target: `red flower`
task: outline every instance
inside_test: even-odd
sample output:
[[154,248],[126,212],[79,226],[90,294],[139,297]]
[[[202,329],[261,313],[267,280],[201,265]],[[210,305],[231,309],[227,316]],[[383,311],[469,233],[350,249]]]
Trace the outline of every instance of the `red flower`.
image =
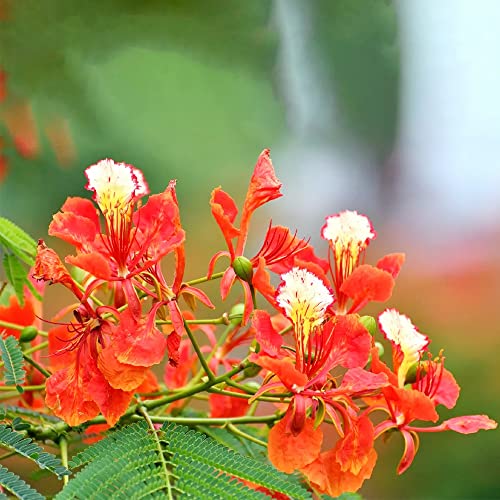
[[131,285],[131,280],[155,265],[167,254],[177,249],[184,242],[185,234],[180,225],[179,211],[175,194],[175,182],[171,182],[163,193],[151,195],[144,206],[140,206],[139,200],[149,192],[141,171],[130,165],[107,159],[87,168],[86,175],[88,179],[87,188],[94,192],[94,198],[104,219],[104,232],[101,233],[99,214],[92,202],[81,198],[68,198],[59,213],[55,214],[49,228],[49,234],[60,238],[74,246],[77,251],[77,256],[67,256],[66,261],[77,266],[103,281],[122,282],[117,287],[117,295],[125,294],[131,308],[137,307],[137,299]]
[[390,298],[394,284],[394,279],[398,274],[404,261],[404,254],[390,254],[380,259],[375,267],[364,264],[365,251],[371,240],[377,237],[369,218],[354,211],[344,211],[337,214],[327,217],[321,232],[323,238],[328,241],[330,256],[330,270],[335,291],[337,314],[350,314],[360,311],[369,301],[377,301],[384,302]]
[[[281,184],[276,177],[269,154],[269,150],[265,149],[260,155],[255,166],[243,207],[240,229],[234,225],[238,210],[233,199],[219,187],[213,190],[210,202],[212,213],[225,238],[228,250],[216,253],[209,263],[208,277],[212,275],[217,260],[223,256],[228,256],[230,260],[230,265],[226,270],[221,282],[221,297],[225,299],[237,277],[243,286],[245,297],[245,311],[242,323],[246,323],[253,309],[251,290],[251,285],[257,290],[268,300],[273,304],[275,291],[271,284],[266,268],[276,272],[284,272],[283,266],[286,262],[286,270],[290,269],[294,262],[293,257],[307,251],[314,260],[312,249],[305,240],[299,238],[284,227],[270,225],[261,248],[253,258],[247,259],[244,254],[251,218],[255,210],[264,204],[281,196]],[[237,238],[235,246],[233,243],[233,238]]]
[[55,252],[40,241],[34,271],[34,277],[46,281],[63,284],[73,292],[81,303],[74,312],[75,320],[49,331],[49,343],[50,363],[53,374],[46,380],[46,404],[57,415],[74,427],[102,413],[110,426],[114,425],[127,409],[134,394],[148,377],[149,367],[160,362],[166,349],[166,339],[154,325],[155,307],[145,318],[137,317],[128,309],[121,313],[107,306],[94,308],[89,290],[82,292],[73,280]]
[[[332,494],[333,489],[323,480],[319,478],[322,473],[332,473],[324,467],[324,456],[321,452],[322,434],[319,426],[327,415],[333,421],[341,438],[338,443],[334,456],[339,471],[346,471],[359,482],[355,489],[359,488],[364,479],[370,475],[375,461],[368,467],[364,467],[372,458],[373,427],[367,418],[357,416],[358,409],[354,399],[374,392],[387,384],[386,374],[371,374],[363,369],[367,362],[372,342],[370,335],[355,315],[328,316],[327,311],[333,300],[331,292],[319,278],[305,269],[295,268],[283,275],[276,301],[293,324],[294,344],[291,348],[282,348],[283,339],[273,328],[269,315],[263,311],[255,311],[253,321],[260,350],[249,359],[270,372],[258,395],[274,390],[285,390],[293,395],[285,417],[269,433],[269,455],[273,465],[287,473],[300,468],[322,492]],[[347,369],[341,382],[331,374],[332,369],[341,367]]]
[[[383,389],[383,395],[368,401],[371,406],[369,412],[379,409],[388,413],[388,419],[378,424],[375,430],[376,437],[391,429],[399,429],[405,441],[405,449],[397,470],[400,475],[409,468],[417,452],[419,443],[418,433],[451,430],[465,434],[496,428],[498,424],[484,415],[475,415],[458,417],[447,420],[439,425],[431,427],[414,427],[413,422],[417,420],[424,421],[437,422],[439,418],[436,408],[440,403],[450,409],[455,406],[460,389],[452,374],[444,368],[444,357],[442,353],[434,360],[427,350],[429,339],[418,331],[409,318],[392,309],[387,309],[379,317],[379,325],[386,338],[391,342],[393,351],[393,372],[380,360],[376,349],[372,349],[372,363],[371,370],[376,373],[387,373],[391,385]],[[410,382],[411,388],[406,387]]]

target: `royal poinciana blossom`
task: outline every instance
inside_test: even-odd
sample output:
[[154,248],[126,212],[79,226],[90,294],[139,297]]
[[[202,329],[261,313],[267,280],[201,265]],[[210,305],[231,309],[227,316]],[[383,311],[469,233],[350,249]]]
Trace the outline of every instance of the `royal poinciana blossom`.
[[[54,318],[44,318],[51,329],[42,333],[40,306],[29,293],[23,307],[12,297],[0,310],[0,334],[18,336],[24,327],[36,324],[36,334],[47,337],[46,342],[33,341],[23,355],[30,364],[23,399],[12,402],[51,413],[66,421],[68,434],[77,426],[91,434],[145,416],[151,422],[179,421],[197,426],[223,425],[226,431],[264,446],[266,436],[249,433],[240,423],[273,424],[267,435],[269,458],[278,469],[287,473],[300,471],[313,493],[335,495],[357,491],[374,470],[378,456],[373,444],[387,431],[399,431],[406,446],[397,472],[402,473],[411,465],[417,450],[419,433],[452,430],[464,434],[497,427],[486,415],[455,417],[438,424],[437,406],[455,407],[460,387],[445,366],[442,351],[434,358],[428,350],[430,339],[416,329],[409,318],[390,308],[379,315],[379,329],[392,347],[392,368],[381,360],[377,347],[375,319],[359,316],[366,304],[389,301],[405,256],[400,253],[388,254],[373,266],[365,263],[366,250],[377,235],[368,217],[349,210],[328,216],[321,230],[324,258],[318,257],[308,239],[300,238],[286,227],[269,225],[256,240],[264,243],[253,257],[244,256],[252,216],[257,208],[283,195],[268,150],[264,150],[257,160],[246,195],[238,227],[235,222],[238,212],[235,201],[219,187],[212,191],[210,209],[228,248],[216,253],[209,262],[207,276],[184,280],[189,269],[174,180],[161,193],[149,195],[149,189],[141,170],[106,158],[87,168],[85,172],[93,200],[70,196],[49,225],[49,234],[68,242],[75,250],[65,259],[68,269],[56,252],[40,240],[32,276],[40,283],[64,285],[72,294],[71,302]],[[244,303],[208,318],[196,307],[195,299],[213,310],[213,302],[203,290],[204,282],[220,278],[220,292],[225,301],[236,280],[243,288]],[[205,400],[205,415],[194,417],[189,404],[193,397]],[[336,438],[327,445],[323,437],[329,425]],[[163,262],[170,255],[173,268],[166,273]],[[182,296],[189,309],[182,310]],[[162,370],[161,384],[155,377]]]

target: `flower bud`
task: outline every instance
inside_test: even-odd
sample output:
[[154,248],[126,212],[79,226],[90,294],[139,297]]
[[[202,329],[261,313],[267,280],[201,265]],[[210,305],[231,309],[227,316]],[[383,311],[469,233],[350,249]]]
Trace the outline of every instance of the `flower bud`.
[[359,318],[359,320],[364,327],[366,328],[371,335],[375,335],[377,331],[377,325],[376,321],[373,317],[369,316],[363,316]]
[[427,371],[425,368],[425,364],[419,361],[410,366],[406,374],[405,380],[405,384],[412,384],[416,382],[418,377],[420,379],[426,375]]
[[243,303],[239,303],[234,305],[231,309],[229,313],[229,322],[235,326],[240,326],[241,324],[244,312],[245,306]]
[[232,264],[232,266],[237,276],[248,283],[252,282],[253,273],[253,269],[251,261],[247,258],[243,256],[238,256],[240,257],[236,257]]
[[374,344],[377,349],[379,358],[383,356],[385,351],[384,347],[381,342],[376,341]]
[[38,329],[33,326],[27,326],[21,330],[20,337],[20,341],[23,342],[29,342],[33,340],[38,334]]

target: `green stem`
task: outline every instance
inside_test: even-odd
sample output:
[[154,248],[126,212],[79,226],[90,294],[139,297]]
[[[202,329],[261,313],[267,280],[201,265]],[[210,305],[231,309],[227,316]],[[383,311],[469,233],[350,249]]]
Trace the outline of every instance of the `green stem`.
[[43,342],[41,342],[41,343],[31,347],[23,351],[24,353],[28,355],[33,353],[34,352],[41,350],[47,347],[48,347],[49,342],[47,341]]
[[[185,320],[186,323],[191,324],[199,325],[210,324],[217,325],[226,323],[226,319],[223,317],[218,317],[220,318],[189,320]],[[156,320],[155,323],[158,324],[172,324],[172,320]]]
[[[68,442],[65,436],[61,436],[59,440],[59,444],[61,457],[61,462],[63,466],[67,469],[69,468],[68,457]],[[68,484],[69,478],[68,474],[63,476],[63,481],[64,485]]]
[[173,495],[171,486],[170,481],[170,476],[165,459],[162,447],[152,419],[157,417],[151,417],[144,406],[140,406],[139,411],[143,416],[151,430],[155,440],[161,465],[163,470],[167,487],[167,496],[169,500],[173,500]]
[[210,380],[214,380],[215,376],[210,369],[203,355],[193,334],[188,325],[185,319],[183,321],[185,329],[196,353],[203,369],[207,375]]
[[257,303],[255,289],[253,285],[250,285],[250,289],[252,298],[252,301],[254,309],[257,309]]
[[[185,425],[190,425],[194,426],[199,425],[207,425],[226,426],[229,424],[240,424],[263,423],[271,423],[282,418],[282,413],[263,416],[256,416],[230,417],[226,418],[194,417],[183,417],[161,416],[150,416],[151,421],[155,423],[161,423],[170,422]],[[135,415],[131,419],[136,421],[142,417]]]
[[[42,385],[22,386],[23,391],[37,391],[46,389],[44,384]],[[0,392],[16,390],[16,386],[0,386]]]
[[225,427],[229,430],[234,434],[245,439],[255,443],[266,448],[267,448],[267,443],[241,430],[233,424],[231,423],[230,423]]
[[191,286],[203,283],[209,281],[221,278],[224,274],[224,270],[223,272],[214,273],[210,278],[206,277],[207,276],[203,277],[186,282],[186,285]]
[[[207,365],[211,360],[218,350],[223,344],[226,340],[229,334],[235,329],[236,325],[229,324],[225,330],[224,330],[214,346],[212,350],[207,357],[206,360]],[[198,383],[201,379],[203,375],[203,370],[200,369],[196,375],[191,379],[190,384],[194,384]]]
[[[26,325],[21,325],[14,323],[9,322],[2,320],[0,320],[0,327],[8,328],[9,329],[13,330],[22,331],[25,327],[26,329]],[[48,336],[48,333],[44,331],[38,330],[38,335],[44,336]]]
[[25,361],[32,365],[34,367],[47,378],[51,376],[51,373],[35,361],[29,356],[25,353],[23,353],[23,357]]

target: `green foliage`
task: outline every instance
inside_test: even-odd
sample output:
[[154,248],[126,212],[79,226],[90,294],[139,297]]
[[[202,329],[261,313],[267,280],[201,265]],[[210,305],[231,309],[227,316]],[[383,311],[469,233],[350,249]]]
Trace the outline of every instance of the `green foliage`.
[[4,380],[6,385],[15,385],[20,394],[24,391],[21,386],[25,383],[25,376],[23,355],[19,344],[16,338],[10,335],[6,338],[0,337],[0,352],[2,360],[4,364]]
[[[21,478],[4,467],[0,465],[0,485],[18,498],[25,500],[43,500],[46,498],[22,480]],[[7,498],[7,496],[3,495],[0,498]]]
[[0,246],[4,251],[3,264],[7,279],[11,284],[21,305],[24,305],[24,285],[29,286],[32,291],[37,295],[32,286],[28,278],[26,269],[23,264],[30,266],[34,265],[37,248],[36,242],[23,230],[6,218],[0,217]]
[[62,466],[60,459],[54,455],[45,451],[38,445],[31,440],[31,438],[24,437],[21,433],[17,432],[10,427],[4,424],[0,424],[0,446],[7,448],[35,462],[40,468],[48,470],[59,477],[70,474],[70,472],[66,467]]
[[199,498],[202,491],[203,498],[240,498],[244,499],[267,498],[264,494],[245,486],[241,480],[246,480],[268,489],[286,494],[295,499],[310,498],[310,493],[293,479],[275,469],[270,465],[233,451],[205,435],[186,427],[172,424],[165,425],[157,433],[163,451],[160,456],[156,437],[144,422],[138,422],[111,433],[108,437],[77,454],[70,462],[71,468],[84,467],[55,498],[60,499],[87,498],[95,494],[97,486],[102,497],[125,498],[137,498],[146,496],[164,498]]
[[207,469],[212,468],[217,471],[246,480],[274,491],[289,495],[295,499],[310,498],[310,494],[303,488],[290,480],[289,476],[278,471],[269,465],[234,452],[202,434],[185,427],[167,423],[163,428],[169,452],[173,453],[172,462],[179,464],[188,464],[192,461],[203,464]]

